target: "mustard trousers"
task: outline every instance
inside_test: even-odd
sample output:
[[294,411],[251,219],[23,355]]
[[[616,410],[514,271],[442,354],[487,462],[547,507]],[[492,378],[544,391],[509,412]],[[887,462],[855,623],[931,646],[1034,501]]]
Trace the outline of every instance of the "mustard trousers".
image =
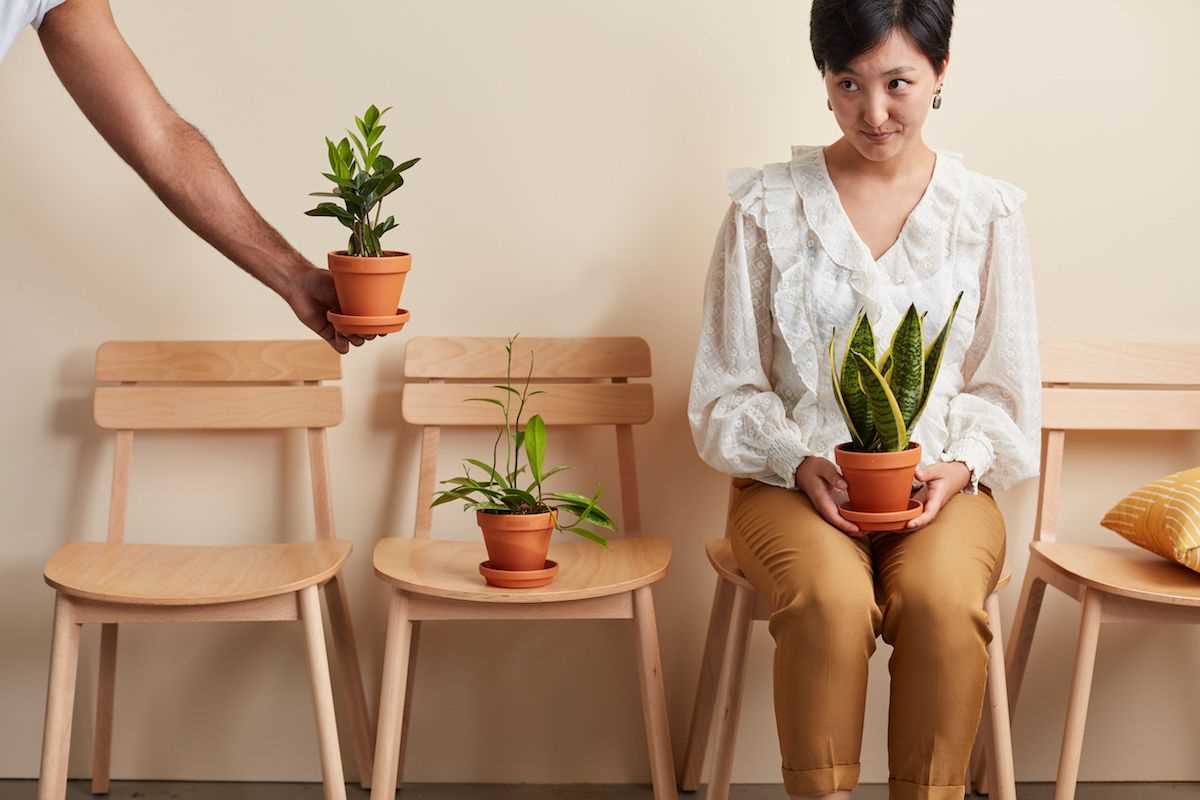
[[1006,548],[1003,517],[985,486],[977,495],[958,494],[946,503],[932,523],[914,532],[870,533],[860,542],[828,524],[814,509],[805,493],[737,479],[727,521],[732,549],[748,580],[771,600],[769,630],[776,643],[774,662],[774,701],[786,790],[793,795],[814,795],[853,789],[858,781],[869,660],[879,634],[894,648],[889,661],[891,680],[888,743],[890,800],[959,800],[964,797],[964,780],[984,701],[990,628],[983,604],[1000,577]]

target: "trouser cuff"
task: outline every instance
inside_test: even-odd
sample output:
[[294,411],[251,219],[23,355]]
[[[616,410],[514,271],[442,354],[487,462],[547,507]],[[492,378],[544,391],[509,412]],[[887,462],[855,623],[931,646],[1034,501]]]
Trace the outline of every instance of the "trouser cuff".
[[889,800],[963,800],[965,793],[965,785],[947,786],[930,786],[902,780],[893,779],[889,781]]
[[820,795],[840,791],[849,791],[857,786],[859,779],[860,764],[854,763],[809,770],[794,770],[786,768],[781,769],[786,790],[791,795]]

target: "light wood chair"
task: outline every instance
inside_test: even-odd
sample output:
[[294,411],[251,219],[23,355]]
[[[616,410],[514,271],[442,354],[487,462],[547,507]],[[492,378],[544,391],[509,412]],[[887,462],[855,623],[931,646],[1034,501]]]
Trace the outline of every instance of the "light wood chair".
[[[107,342],[97,350],[96,380],[112,384],[95,389],[94,418],[100,428],[117,431],[106,542],[73,542],[60,548],[45,565],[44,578],[56,591],[52,650],[38,799],[61,800],[65,797],[81,625],[102,625],[93,752],[92,793],[108,793],[118,632],[120,624],[216,621],[300,621],[305,632],[326,798],[344,800],[345,791],[318,590],[324,588],[361,779],[366,787],[372,772],[371,724],[365,698],[350,611],[340,569],[351,550],[351,542],[335,538],[325,431],[343,418],[340,387],[320,385],[323,380],[341,378],[340,357],[323,342]],[[313,542],[228,546],[125,543],[125,527],[134,431],[306,428],[317,531]]]
[[[768,620],[771,613],[769,598],[757,592],[739,568],[727,537],[706,541],[706,556],[718,576],[707,634],[693,714],[677,785],[690,793],[707,781],[706,800],[729,800],[730,788],[749,637],[753,622]],[[1003,800],[1016,800],[998,592],[1012,579],[1006,570],[987,599],[984,608],[992,624],[993,638],[988,648],[989,679],[980,731],[990,728],[997,780],[997,796]],[[975,790],[985,792],[983,766],[988,753],[980,747],[979,735],[973,755]],[[969,768],[966,783],[969,792],[973,784]]]
[[[1100,625],[1105,622],[1169,622],[1200,623],[1200,575],[1131,545],[1105,546],[1057,541],[1065,440],[1067,431],[1128,430],[1200,430],[1200,345],[1173,345],[1103,342],[1055,342],[1042,346],[1043,400],[1042,464],[1037,517],[1028,565],[1008,645],[1009,705],[1015,711],[1041,605],[1048,585],[1081,602],[1082,610],[1071,690],[1057,776],[1055,800],[1074,798]],[[1096,519],[1106,510],[1098,508]]]
[[372,798],[392,800],[403,769],[419,634],[424,621],[481,619],[632,619],[654,796],[658,800],[676,798],[666,702],[651,586],[665,575],[671,557],[668,540],[642,535],[632,425],[648,422],[654,411],[651,385],[627,380],[651,375],[648,344],[638,338],[517,339],[511,373],[523,380],[529,373],[531,351],[535,356],[533,378],[546,394],[531,398],[522,419],[540,413],[547,425],[614,425],[623,512],[622,535],[611,537],[607,548],[566,535],[555,535],[549,556],[561,565],[554,582],[542,588],[510,590],[486,586],[477,569],[486,554],[481,538],[465,541],[433,540],[431,501],[438,483],[437,460],[441,427],[498,427],[499,412],[493,405],[463,402],[467,397],[505,396],[488,385],[506,376],[505,340],[496,338],[415,338],[408,343],[405,372],[408,379],[427,379],[427,383],[409,382],[403,390],[402,418],[423,428],[414,534],[380,540],[374,555],[375,572],[391,587]]

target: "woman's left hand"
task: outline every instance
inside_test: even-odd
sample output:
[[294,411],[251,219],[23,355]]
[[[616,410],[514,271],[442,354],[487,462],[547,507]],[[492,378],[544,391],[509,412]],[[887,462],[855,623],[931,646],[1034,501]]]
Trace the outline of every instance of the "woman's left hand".
[[915,477],[924,484],[913,496],[925,505],[921,514],[907,523],[904,530],[910,532],[920,528],[933,521],[946,502],[969,484],[972,473],[962,461],[942,462],[916,468]]

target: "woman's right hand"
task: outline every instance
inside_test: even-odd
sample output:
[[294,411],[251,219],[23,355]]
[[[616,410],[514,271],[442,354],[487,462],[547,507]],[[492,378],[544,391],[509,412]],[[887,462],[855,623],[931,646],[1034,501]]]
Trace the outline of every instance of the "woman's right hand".
[[853,538],[860,539],[864,536],[857,525],[847,520],[840,514],[834,490],[845,491],[847,484],[834,464],[825,458],[811,455],[806,457],[796,469],[795,478],[796,487],[805,493],[816,510],[827,522]]

